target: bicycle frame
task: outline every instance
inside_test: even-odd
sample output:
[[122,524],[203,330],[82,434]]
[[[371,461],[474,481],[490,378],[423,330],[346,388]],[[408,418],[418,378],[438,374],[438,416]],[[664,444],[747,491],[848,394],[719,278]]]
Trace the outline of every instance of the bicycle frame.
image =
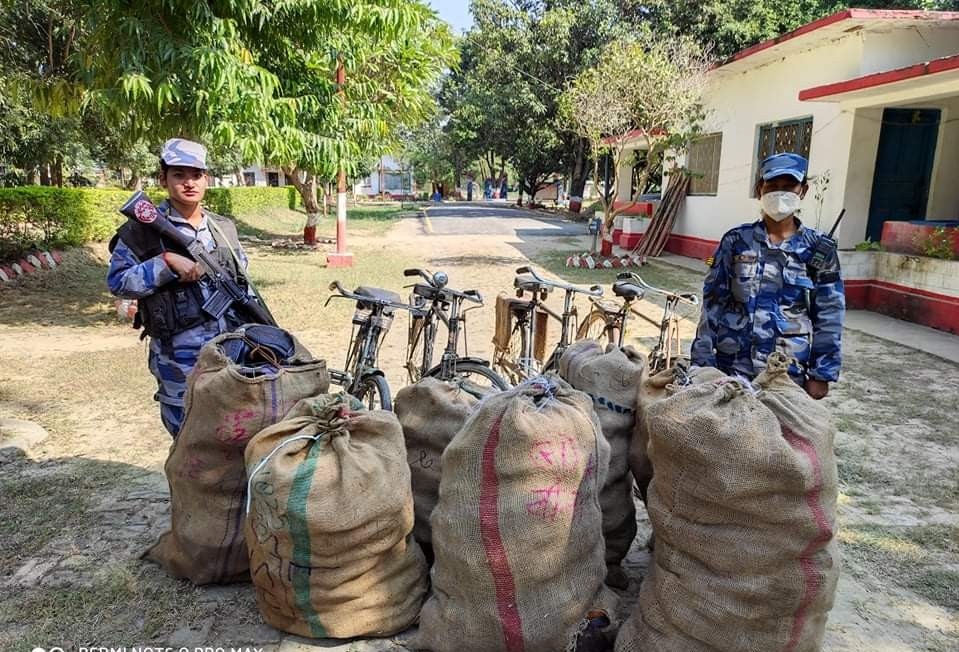
[[[476,291],[461,292],[447,288],[445,272],[438,272],[434,276],[427,271],[417,269],[411,269],[404,272],[407,276],[419,276],[426,280],[431,290],[428,297],[413,291],[415,295],[430,305],[419,314],[423,320],[421,330],[417,337],[423,338],[423,353],[420,361],[413,361],[412,355],[415,344],[412,334],[408,343],[407,369],[411,380],[425,375],[434,370],[433,363],[437,322],[441,322],[446,326],[448,335],[446,345],[441,356],[438,376],[442,379],[451,379],[456,375],[457,363],[467,361],[469,354],[465,313],[472,309],[482,306],[482,296]],[[461,332],[464,337],[464,356],[459,356],[459,344]],[[480,305],[463,308],[463,304],[467,299]],[[470,361],[488,365],[488,362],[475,360]],[[416,307],[420,308],[425,304],[421,303]],[[419,363],[418,373],[415,367]]]
[[[571,325],[573,325],[572,332],[575,332],[575,320],[578,314],[575,305],[575,294],[580,293],[596,296],[602,296],[602,291],[597,285],[585,290],[568,284],[549,281],[540,277],[529,266],[516,269],[517,274],[530,274],[535,281],[536,289],[530,290],[532,297],[523,309],[517,326],[526,329],[526,335],[524,349],[516,359],[518,369],[521,375],[528,378],[537,373],[554,368],[571,342]],[[533,354],[536,319],[540,310],[561,324],[560,338],[550,354],[544,358],[541,371]],[[556,313],[543,304],[541,298],[544,288],[556,287],[564,291],[563,311],[560,315]]]

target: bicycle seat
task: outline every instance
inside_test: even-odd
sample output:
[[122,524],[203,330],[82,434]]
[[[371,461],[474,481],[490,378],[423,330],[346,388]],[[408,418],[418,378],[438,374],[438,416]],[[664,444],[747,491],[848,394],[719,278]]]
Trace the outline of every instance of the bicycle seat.
[[358,286],[354,292],[355,294],[368,297],[376,300],[397,303],[402,303],[401,299],[399,295],[393,291],[377,288],[362,286]]
[[530,275],[524,273],[523,275],[519,275],[514,278],[514,287],[525,291],[534,292],[545,289],[549,292],[552,290],[551,286],[541,284],[534,278]]
[[[363,286],[358,286],[354,292],[356,294],[380,301],[396,303],[402,303],[400,296],[396,293],[389,290]],[[392,315],[394,312],[394,308],[388,306],[383,308],[384,315]]]
[[612,288],[615,295],[629,300],[634,300],[643,297],[645,293],[644,289],[633,283],[628,281],[618,281],[613,284]]

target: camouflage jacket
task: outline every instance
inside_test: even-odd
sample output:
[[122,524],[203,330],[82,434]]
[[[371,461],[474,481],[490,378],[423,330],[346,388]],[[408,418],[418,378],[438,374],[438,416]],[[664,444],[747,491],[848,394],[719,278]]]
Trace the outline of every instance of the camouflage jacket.
[[832,382],[838,380],[841,363],[841,336],[845,305],[844,289],[840,274],[838,253],[834,253],[818,273],[807,266],[813,251],[822,234],[799,223],[798,231],[782,243],[773,244],[769,241],[764,221],[759,221],[732,229],[723,236],[704,283],[702,313],[691,353],[693,364],[716,367],[729,374],[739,374],[751,379],[762,371],[770,354],[778,350],[796,358],[800,365],[789,370],[794,379],[801,382],[805,377]]
[[[170,406],[182,407],[187,377],[195,365],[201,348],[217,335],[242,325],[231,309],[219,320],[211,320],[176,335],[169,340],[150,339],[149,367],[158,384],[157,400]],[[141,262],[121,238],[117,243],[111,257],[107,279],[109,290],[116,296],[139,299],[150,295],[166,284],[176,280],[177,276],[167,265],[161,255]],[[157,206],[179,230],[200,241],[209,252],[217,247],[209,225],[208,211],[204,211],[203,218],[198,228],[194,227],[166,202]],[[199,282],[204,299],[209,297],[213,289],[211,281],[204,276]],[[249,261],[241,247],[237,246],[235,252],[241,267],[246,270]]]

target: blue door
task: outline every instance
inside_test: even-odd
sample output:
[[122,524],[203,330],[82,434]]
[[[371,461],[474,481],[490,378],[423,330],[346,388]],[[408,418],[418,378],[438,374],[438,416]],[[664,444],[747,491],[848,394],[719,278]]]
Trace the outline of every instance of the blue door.
[[867,237],[877,243],[881,238],[883,222],[890,221],[925,220],[932,171],[940,122],[940,111],[936,109],[884,109],[868,218]]

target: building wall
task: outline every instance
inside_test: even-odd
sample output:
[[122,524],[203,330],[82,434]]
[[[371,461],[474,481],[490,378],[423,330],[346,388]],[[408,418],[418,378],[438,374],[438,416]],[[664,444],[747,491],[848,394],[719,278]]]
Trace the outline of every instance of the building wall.
[[279,187],[287,186],[286,177],[282,170],[271,168],[265,168],[259,165],[255,165],[244,168],[243,173],[254,173],[255,182],[254,185],[259,186],[268,186],[268,174],[272,172],[278,174],[279,181],[278,183]]
[[[927,207],[927,219],[950,220],[959,219],[959,165],[959,95],[938,102],[924,103],[921,108],[940,108],[942,112],[937,151],[929,200]],[[955,47],[959,50],[959,43]]]
[[[688,196],[677,217],[673,233],[708,240],[717,240],[731,227],[758,219],[759,204],[752,194],[756,176],[756,158],[759,126],[767,123],[813,116],[813,131],[810,152],[810,176],[830,170],[831,181],[821,209],[822,223],[828,223],[839,211],[843,200],[841,189],[846,185],[846,168],[852,135],[853,115],[842,113],[835,103],[804,103],[797,98],[800,89],[858,76],[863,42],[857,38],[847,38],[813,50],[797,53],[784,60],[733,75],[714,73],[706,95],[708,115],[705,125],[706,133],[723,132],[717,196]],[[803,213],[807,222],[816,226],[817,208],[812,187],[803,202]]]
[[885,252],[840,252],[848,309],[867,309],[949,332],[959,334],[959,261],[942,260]]
[[[756,176],[756,156],[760,124],[812,116],[813,130],[810,151],[810,177],[829,171],[830,181],[821,204],[815,199],[816,185],[812,185],[802,204],[801,216],[808,225],[828,230],[843,207],[847,212],[837,234],[841,247],[851,247],[864,240],[882,115],[882,108],[851,108],[835,102],[800,102],[798,96],[799,90],[955,54],[959,46],[959,29],[942,27],[919,29],[909,26],[882,33],[858,32],[813,49],[792,53],[775,62],[733,74],[720,68],[713,72],[706,95],[708,116],[704,125],[706,133],[723,131],[723,138],[717,196],[687,196],[674,224],[674,240],[696,239],[699,243],[682,249],[703,251],[733,226],[759,218],[758,201],[751,195]],[[959,118],[959,97],[946,100],[919,102],[899,102],[900,106],[944,109],[928,212],[929,219],[947,219],[959,216]],[[886,99],[876,97],[875,106],[896,106],[897,97],[891,93]]]
[[859,38],[862,42],[863,53],[859,75],[863,75],[902,67],[956,54],[959,42],[959,26],[924,26],[916,24],[883,32],[860,32]]

